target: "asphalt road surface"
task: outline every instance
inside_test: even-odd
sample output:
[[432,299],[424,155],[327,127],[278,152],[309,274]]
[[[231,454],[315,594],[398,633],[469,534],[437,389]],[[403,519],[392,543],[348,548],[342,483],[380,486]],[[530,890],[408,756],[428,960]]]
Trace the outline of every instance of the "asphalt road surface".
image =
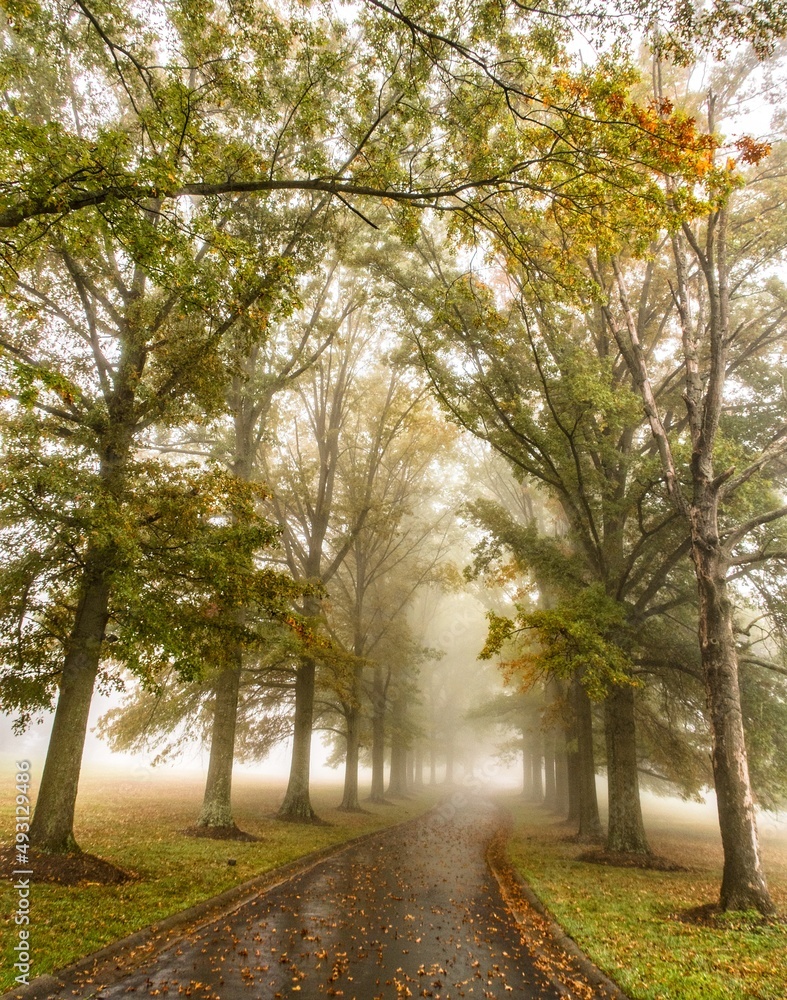
[[538,967],[485,862],[485,851],[500,822],[496,807],[480,799],[455,805],[449,804],[413,822],[351,847],[283,884],[256,897],[161,952],[152,966],[135,972],[94,995],[104,1000],[150,996],[204,1000],[265,1000],[336,997],[346,1000],[393,1000],[404,997],[552,1000],[564,995]]

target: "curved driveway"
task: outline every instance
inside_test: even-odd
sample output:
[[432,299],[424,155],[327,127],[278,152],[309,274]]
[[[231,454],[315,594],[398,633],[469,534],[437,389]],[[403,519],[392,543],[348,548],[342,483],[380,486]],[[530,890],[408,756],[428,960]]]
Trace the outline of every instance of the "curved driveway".
[[490,803],[474,800],[458,809],[448,806],[350,848],[245,903],[160,952],[154,966],[139,970],[95,994],[103,1000],[151,996],[203,1000],[266,1000],[337,997],[347,1000],[393,1000],[405,997],[553,1000],[565,995],[538,970],[487,866],[485,851],[499,824],[499,813]]

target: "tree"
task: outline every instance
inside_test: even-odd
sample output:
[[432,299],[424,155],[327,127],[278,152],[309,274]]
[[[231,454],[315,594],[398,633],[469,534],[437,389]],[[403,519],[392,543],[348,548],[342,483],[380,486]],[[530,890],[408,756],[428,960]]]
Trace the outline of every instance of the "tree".
[[[351,506],[369,509],[331,588],[331,635],[357,658],[338,694],[346,732],[345,786],[341,809],[358,811],[358,769],[363,707],[366,695],[372,703],[373,725],[373,802],[383,799],[384,721],[393,660],[397,662],[393,686],[403,689],[397,676],[404,673],[405,650],[409,645],[405,618],[417,590],[433,576],[444,549],[446,512],[439,496],[438,468],[450,449],[453,435],[438,421],[424,389],[400,365],[380,364],[363,376],[362,393],[369,402],[353,414],[347,428],[348,438],[357,444],[348,448],[341,472]],[[374,675],[370,692],[363,679],[370,664]]]
[[[368,501],[359,507],[344,504],[340,489],[339,468],[345,449],[344,430],[352,406],[357,402],[355,383],[369,337],[363,318],[363,295],[349,283],[347,300],[340,306],[340,335],[336,349],[319,357],[288,401],[279,403],[276,430],[279,436],[279,448],[265,455],[265,475],[273,490],[271,509],[282,530],[282,546],[286,562],[294,578],[327,587],[352,548],[353,541],[369,512]],[[281,818],[301,822],[316,820],[309,798],[309,774],[316,677],[318,658],[314,652],[305,654],[296,672],[293,750],[288,789],[279,814]],[[316,625],[320,616],[320,598],[316,592],[303,601],[303,614]]]
[[[633,627],[691,598],[681,562],[689,547],[657,494],[649,445],[642,442],[642,417],[623,362],[612,349],[598,310],[580,310],[563,301],[551,278],[542,282],[533,274],[512,286],[505,272],[495,272],[493,286],[472,275],[457,276],[439,252],[434,237],[425,236],[422,253],[431,273],[393,275],[398,284],[409,287],[418,304],[410,321],[419,363],[426,368],[449,416],[498,449],[520,477],[536,483],[559,504],[568,529],[566,539],[542,539],[531,515],[531,533],[518,531],[505,514],[496,514],[489,504],[473,507],[476,519],[505,545],[515,538],[522,572],[535,572],[539,593],[572,602],[578,589],[599,583],[611,601],[624,604]],[[614,689],[636,685],[633,660],[628,672],[612,671],[600,688],[583,668],[582,673],[597,697],[610,698],[606,729],[613,752],[608,757],[613,796],[620,795],[621,807],[611,809],[610,848],[648,854],[639,807],[634,701],[629,692]],[[582,691],[574,689],[574,703],[584,721],[579,735],[590,740],[589,711]],[[589,762],[584,788],[593,814],[592,751],[586,748],[581,760]],[[588,814],[585,825],[598,834],[600,827]],[[427,308],[431,322],[418,319]]]
[[[268,425],[274,397],[305,372],[328,346],[335,332],[335,327],[322,328],[321,317],[336,268],[335,264],[317,278],[311,314],[294,333],[284,322],[277,325],[284,330],[265,331],[266,339],[264,343],[247,328],[235,334],[230,363],[234,369],[228,389],[227,408],[232,427],[222,457],[232,474],[245,484],[258,479],[259,450]],[[237,714],[245,651],[242,645],[236,644],[226,655],[224,666],[214,679],[214,716],[210,744],[210,759],[202,811],[196,826],[225,835],[236,830],[232,819],[231,788]],[[309,239],[317,243],[308,226],[319,213],[319,205],[304,213],[302,220],[296,212],[294,232],[289,241],[288,251]],[[281,225],[267,220],[266,236],[269,240]],[[237,613],[242,617],[248,612],[240,608]]]
[[[283,239],[291,251],[307,242],[308,252],[299,256],[300,266],[315,273],[301,275],[298,280],[299,302],[291,313],[265,318],[261,330],[242,322],[234,328],[225,345],[226,401],[221,411],[209,420],[201,413],[198,422],[157,436],[157,448],[169,455],[199,456],[204,461],[220,462],[244,489],[260,480],[259,464],[274,398],[300,377],[328,346],[340,322],[333,316],[323,317],[333,284],[337,263],[314,267],[313,259],[321,240],[309,229],[319,213],[319,206],[289,212],[280,205],[275,218],[265,218],[260,209],[240,211],[236,224],[243,228],[252,217],[257,238],[271,244]],[[190,689],[169,674],[153,695],[140,691],[122,711],[112,713],[104,720],[104,730],[115,745],[124,749],[165,744],[183,723],[190,719],[192,734],[210,746],[210,757],[203,807],[195,830],[201,834],[239,835],[232,818],[231,785],[238,712],[241,708],[240,735],[251,754],[267,752],[281,736],[282,719],[287,717],[276,705],[275,691],[286,702],[289,662],[308,645],[260,620],[254,609],[238,608],[235,613],[250,625],[235,644],[227,644],[213,662],[204,664],[205,682]],[[255,697],[271,726],[270,734],[250,738],[249,730]],[[212,722],[205,725],[206,693],[212,706]],[[331,231],[323,217],[322,237]],[[148,707],[148,719],[140,707]]]
[[[748,264],[750,257],[729,252],[737,165],[729,160],[723,167],[710,162],[704,180],[711,208],[706,217],[678,223],[670,236],[674,273],[675,320],[681,343],[678,373],[683,382],[683,418],[678,421],[665,414],[658,392],[656,367],[640,337],[623,267],[618,259],[612,259],[613,281],[603,311],[643,402],[658,452],[668,499],[688,530],[699,599],[699,637],[708,714],[713,740],[713,767],[725,861],[720,900],[723,909],[754,908],[768,914],[774,910],[762,871],[748,767],[739,686],[733,598],[729,578],[733,567],[749,566],[770,556],[767,527],[787,514],[772,480],[786,449],[785,417],[768,392],[747,406],[750,431],[737,440],[729,436],[735,425],[724,418],[733,386],[744,386],[764,358],[772,365],[782,352],[774,310],[781,314],[780,295],[773,284],[762,286]],[[745,138],[738,142],[740,161],[755,165],[768,153],[768,147]],[[687,194],[672,182],[667,193],[675,207]],[[717,99],[711,92],[708,102],[710,128],[716,127]],[[754,237],[770,259],[778,259],[783,247],[764,244]],[[745,214],[736,235],[743,236],[747,226]],[[689,455],[683,458],[684,434],[688,436]],[[749,547],[755,537],[756,552]]]
[[[221,405],[224,337],[243,316],[249,322],[254,307],[269,314],[288,300],[288,261],[223,232],[225,221],[207,204],[191,213],[192,236],[182,230],[181,220],[162,217],[153,205],[127,206],[122,232],[100,216],[80,216],[36,243],[3,301],[8,327],[2,339],[6,408],[5,433],[10,459],[3,499],[8,544],[24,530],[37,541],[28,558],[14,559],[4,575],[9,620],[19,622],[6,646],[7,683],[14,685],[23,646],[38,650],[31,663],[45,678],[43,690],[59,685],[58,707],[30,838],[36,846],[59,852],[75,847],[71,824],[91,695],[102,661],[144,662],[131,640],[140,626],[129,622],[112,650],[106,644],[107,624],[125,616],[124,608],[150,602],[178,557],[185,564],[194,556],[194,593],[211,593],[203,577],[205,551],[189,547],[187,530],[209,545],[210,518],[238,511],[237,550],[249,550],[242,533],[269,545],[270,527],[250,515],[248,493],[211,473],[180,472],[137,454],[151,427],[174,425]],[[214,574],[218,586],[222,569],[245,580],[258,601],[263,578],[230,567],[229,548]],[[178,657],[184,653],[180,625],[168,635],[160,631],[155,640]],[[279,577],[269,576],[271,607],[279,608]],[[155,613],[142,647],[152,649]],[[174,533],[170,552],[160,534],[166,528]],[[144,548],[154,558],[149,573],[142,566]],[[62,653],[62,668],[53,664]]]
[[[226,654],[225,648],[214,658],[218,666],[213,669],[203,663],[200,675],[185,680],[171,667],[160,671],[147,685],[138,684],[130,691],[122,705],[109,711],[99,720],[98,731],[114,751],[129,752],[156,751],[155,764],[175,759],[196,743],[213,751],[215,722],[215,688]],[[223,639],[243,640],[243,659],[236,712],[233,717],[234,738],[232,742],[233,760],[259,761],[290,735],[295,666],[303,652],[303,641],[293,629],[275,620],[257,621],[254,634],[248,627],[243,635],[231,634]],[[225,823],[219,831],[207,826],[193,827],[189,832],[209,836],[217,832],[222,839],[231,834],[245,840],[250,836],[237,830],[232,821],[230,788],[219,782],[220,804],[229,803],[231,826]]]
[[[192,199],[258,195],[281,191],[322,193],[362,213],[369,198],[398,204],[405,229],[411,208],[434,208],[464,215],[471,225],[481,220],[516,241],[516,230],[505,223],[505,206],[510,195],[522,192],[535,204],[544,197],[579,217],[595,211],[600,188],[586,178],[635,179],[640,157],[649,157],[652,141],[643,131],[635,107],[606,105],[610,62],[572,82],[564,49],[574,23],[621,23],[595,11],[523,9],[521,4],[501,5],[492,18],[483,2],[457,12],[436,1],[409,11],[405,5],[368,0],[363,10],[349,14],[339,7],[311,8],[307,16],[285,15],[261,2],[243,5],[156,4],[156,17],[146,22],[130,3],[107,9],[85,0],[63,10],[51,0],[33,4],[13,6],[4,27],[8,69],[16,85],[4,108],[4,181],[0,227],[9,233],[7,261],[45,231],[80,213],[103,213],[120,224],[127,207],[152,198],[161,212],[179,214]],[[703,31],[680,4],[674,10],[633,4],[627,12],[638,23],[656,16],[681,44]],[[780,3],[762,1],[751,19],[764,48],[783,25]],[[41,72],[61,95],[42,120],[34,95]],[[740,28],[724,4],[717,4],[715,20]]]

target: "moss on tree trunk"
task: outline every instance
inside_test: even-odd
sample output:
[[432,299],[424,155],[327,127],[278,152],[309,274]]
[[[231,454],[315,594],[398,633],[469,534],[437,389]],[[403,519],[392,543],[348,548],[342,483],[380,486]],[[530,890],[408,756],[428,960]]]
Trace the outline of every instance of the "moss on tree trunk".
[[295,686],[295,711],[292,756],[288,785],[283,803],[278,812],[278,818],[286,821],[307,823],[315,821],[317,818],[310,801],[310,762],[316,670],[315,660],[304,657],[297,668]]
[[574,677],[573,684],[573,699],[576,713],[578,757],[579,838],[585,840],[599,840],[603,835],[596,792],[592,713],[591,703],[587,693],[578,676]]
[[692,552],[697,576],[700,606],[699,635],[708,714],[712,737],[712,760],[720,829],[724,853],[724,864],[720,898],[721,907],[726,910],[755,909],[764,914],[774,913],[775,908],[768,891],[761,863],[755,812],[749,775],[741,708],[732,606],[728,593],[726,561],[717,537],[705,525],[699,524],[705,543],[695,543]]
[[108,617],[110,574],[106,559],[95,550],[87,556],[82,592],[64,662],[53,726],[30,830],[30,843],[37,849],[52,853],[66,853],[79,850],[73,832],[74,814],[89,714]]
[[635,692],[633,687],[628,685],[612,688],[604,702],[607,760],[609,813],[607,841],[607,850],[646,855],[651,853],[646,836],[642,816],[639,787],[635,719]]
[[234,826],[231,798],[231,791],[242,651],[238,646],[233,652],[233,663],[216,677],[210,757],[202,809],[196,825],[211,828],[228,828]]

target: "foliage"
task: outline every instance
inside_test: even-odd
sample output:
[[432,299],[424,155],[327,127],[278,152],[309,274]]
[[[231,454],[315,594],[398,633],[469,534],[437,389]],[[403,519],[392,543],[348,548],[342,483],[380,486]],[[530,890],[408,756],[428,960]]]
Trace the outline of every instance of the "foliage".
[[[100,578],[110,593],[108,635],[101,651],[104,683],[115,683],[123,665],[151,684],[162,670],[175,664],[182,678],[193,678],[235,638],[252,636],[258,623],[273,616],[299,628],[290,608],[302,591],[288,577],[254,560],[277,539],[278,533],[258,512],[266,493],[212,466],[156,459],[155,440],[188,423],[204,423],[224,411],[227,387],[241,346],[265,341],[268,324],[288,314],[297,301],[293,270],[314,252],[307,238],[300,239],[304,216],[281,205],[273,215],[205,200],[183,212],[169,212],[159,204],[125,201],[116,212],[78,213],[40,235],[30,253],[18,258],[2,304],[4,324],[0,347],[3,382],[2,431],[8,457],[0,500],[4,565],[1,575],[5,707],[19,711],[22,726],[31,711],[49,706],[87,581]],[[42,73],[49,87],[24,92],[44,116],[58,118],[66,63],[54,60],[51,79],[35,59],[23,72]],[[100,116],[94,90],[87,88],[81,113]],[[71,109],[79,120],[78,100],[71,83]],[[241,625],[239,608],[251,609]]]
[[[283,10],[264,4],[154,3],[155,16],[144,19],[131,4],[110,6],[86,1],[65,9],[52,0],[5,4],[3,77],[11,81],[15,98],[3,108],[1,226],[9,232],[7,261],[23,253],[50,226],[69,226],[69,215],[102,213],[118,231],[133,227],[136,206],[153,201],[161,218],[176,228],[187,223],[189,199],[303,190],[350,203],[363,216],[368,197],[396,207],[393,222],[406,241],[416,233],[413,208],[444,207],[469,231],[482,218],[512,249],[520,246],[519,226],[508,215],[520,195],[528,202],[531,228],[545,206],[560,228],[588,238],[600,221],[609,228],[607,185],[628,189],[632,210],[664,205],[661,190],[638,169],[642,163],[669,167],[679,178],[693,172],[713,141],[698,133],[690,116],[639,106],[628,93],[633,75],[625,59],[606,58],[596,67],[574,72],[565,53],[570,24],[546,10],[470,2],[457,8],[431,1],[410,11],[371,0],[352,16],[337,5],[286,6]],[[52,97],[43,117],[39,97],[41,79]],[[566,11],[581,22],[583,11]],[[560,240],[550,252],[561,256]]]
[[630,653],[633,639],[625,608],[605,595],[600,587],[591,585],[553,609],[529,611],[519,608],[514,620],[488,612],[489,632],[481,657],[489,658],[502,650],[505,643],[527,631],[531,631],[536,645],[514,659],[505,661],[502,668],[509,676],[518,675],[525,686],[531,685],[536,677],[547,676],[569,678],[578,673],[591,698],[601,700],[610,686],[630,684],[633,665]]
[[765,809],[776,810],[782,809],[787,801],[787,697],[782,677],[758,666],[746,664],[744,659],[740,672],[741,696],[752,784],[758,805]]
[[[258,621],[273,616],[292,623],[292,603],[302,591],[281,573],[253,566],[252,556],[275,541],[278,532],[255,514],[260,491],[245,486],[219,470],[167,465],[157,461],[136,461],[130,464],[122,503],[114,504],[82,463],[21,449],[9,451],[2,483],[3,512],[8,526],[3,533],[2,611],[4,628],[0,654],[5,665],[0,680],[4,709],[16,712],[19,728],[26,725],[32,713],[49,707],[57,686],[86,549],[98,536],[117,553],[108,630],[103,653],[103,685],[119,685],[122,667],[130,670],[146,684],[156,684],[163,669],[174,667],[181,679],[197,678],[236,635],[253,637]],[[244,606],[252,609],[245,624],[238,623],[237,609]],[[78,494],[74,497],[74,473],[78,470]],[[26,537],[26,545],[13,544],[20,535]]]
[[[196,745],[209,746],[213,722],[213,701],[216,680],[227,659],[218,654],[204,660],[199,676],[185,679],[174,668],[159,672],[148,685],[137,684],[121,705],[108,711],[99,721],[97,731],[114,752],[156,752],[155,764],[181,758]],[[306,644],[320,640],[311,629],[303,640],[294,629],[275,620],[261,621],[241,636],[244,652],[240,684],[235,751],[236,759],[250,762],[263,760],[277,744],[287,739],[291,732],[291,695],[295,666]]]

